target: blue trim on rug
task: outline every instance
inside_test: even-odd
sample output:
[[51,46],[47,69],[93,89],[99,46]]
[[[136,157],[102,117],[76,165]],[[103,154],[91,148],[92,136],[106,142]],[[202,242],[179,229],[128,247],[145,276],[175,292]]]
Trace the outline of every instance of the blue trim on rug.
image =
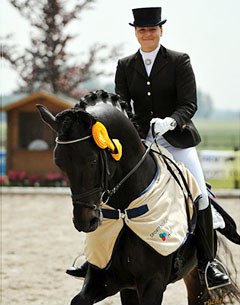
[[154,159],[156,167],[156,171],[155,175],[153,179],[146,189],[145,189],[139,194],[137,198],[141,197],[141,196],[150,190],[150,189],[153,185],[157,179],[158,177],[159,171],[158,167],[156,163],[156,160]]
[[[139,207],[130,209],[125,209],[124,213],[123,213],[118,209],[114,209],[114,210],[102,208],[101,210],[104,218],[111,219],[115,219],[124,218],[125,213],[126,213],[129,219],[138,217],[148,212],[149,210],[147,205],[146,204]],[[156,171],[155,175],[153,179],[148,186],[148,187],[143,190],[134,200],[140,197],[150,190],[153,185],[157,179],[159,174],[159,171],[158,166],[155,159],[154,159],[156,166]]]

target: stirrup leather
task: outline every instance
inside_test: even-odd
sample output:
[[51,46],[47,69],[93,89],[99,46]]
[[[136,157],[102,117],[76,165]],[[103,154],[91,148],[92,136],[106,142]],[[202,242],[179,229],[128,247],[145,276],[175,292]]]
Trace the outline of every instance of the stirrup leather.
[[206,286],[209,291],[226,286],[230,284],[231,284],[231,282],[228,271],[227,270],[227,269],[223,263],[216,259],[212,260],[217,263],[217,264],[221,266],[223,272],[227,275],[229,280],[227,281],[229,282],[224,283],[214,286],[210,286],[208,280],[207,276],[207,272],[212,262],[208,262],[205,269],[204,273],[204,277]]

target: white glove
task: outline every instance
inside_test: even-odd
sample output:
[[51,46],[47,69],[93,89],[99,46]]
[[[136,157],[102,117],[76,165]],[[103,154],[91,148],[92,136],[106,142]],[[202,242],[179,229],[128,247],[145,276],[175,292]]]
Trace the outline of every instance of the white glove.
[[167,117],[163,119],[157,118],[153,118],[150,123],[150,126],[155,123],[154,128],[154,129],[156,136],[160,136],[166,133],[167,131],[175,129],[176,125],[177,125],[175,120],[173,118]]

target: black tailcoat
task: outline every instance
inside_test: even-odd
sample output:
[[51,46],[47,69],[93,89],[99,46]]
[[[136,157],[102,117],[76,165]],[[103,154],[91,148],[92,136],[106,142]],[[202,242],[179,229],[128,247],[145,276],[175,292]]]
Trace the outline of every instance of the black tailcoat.
[[172,145],[176,147],[183,148],[195,146],[201,141],[199,133],[191,120],[197,109],[196,90],[195,76],[191,65],[189,56],[187,54],[173,51],[161,46],[156,58],[149,77],[147,74],[141,55],[139,51],[132,55],[119,60],[115,77],[115,90],[129,105],[130,110],[133,114],[133,119],[140,128],[139,133],[142,138],[146,138],[150,125],[151,119],[157,117],[161,118],[170,117],[174,118],[177,122],[177,126],[173,131],[169,131],[162,136]]

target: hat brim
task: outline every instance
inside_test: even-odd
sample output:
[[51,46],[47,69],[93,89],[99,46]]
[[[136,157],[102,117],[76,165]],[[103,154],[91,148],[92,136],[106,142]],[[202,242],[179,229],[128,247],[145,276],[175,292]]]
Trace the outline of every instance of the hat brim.
[[162,25],[166,23],[167,19],[163,19],[165,20],[162,20],[156,23],[149,24],[149,23],[147,24],[141,23],[142,24],[138,23],[140,24],[136,23],[129,23],[130,26],[137,27],[149,27],[158,26]]

